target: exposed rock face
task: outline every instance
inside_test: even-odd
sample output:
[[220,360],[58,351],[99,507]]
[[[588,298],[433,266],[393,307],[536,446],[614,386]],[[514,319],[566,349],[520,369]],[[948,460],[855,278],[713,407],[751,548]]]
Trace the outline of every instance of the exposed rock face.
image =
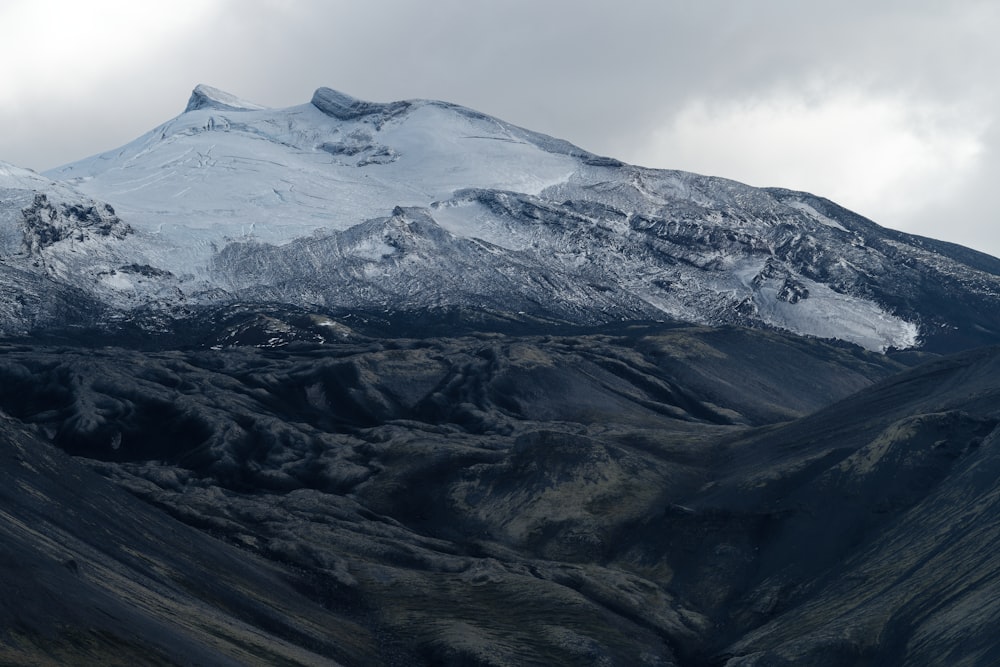
[[338,311],[381,308],[401,311],[446,306],[465,306],[551,318],[566,322],[593,324],[607,321],[609,311],[636,320],[663,314],[626,291],[614,287],[582,281],[578,275],[552,267],[537,272],[539,264],[535,256],[521,252],[509,252],[478,240],[456,236],[439,226],[426,210],[396,208],[390,218],[371,221],[339,233],[297,240],[280,247],[250,241],[229,243],[215,258],[215,277],[243,302],[280,302]]
[[32,205],[23,209],[22,213],[24,225],[23,252],[29,255],[38,256],[42,249],[50,247],[61,241],[83,242],[93,238],[108,237],[121,240],[133,230],[121,220],[110,205],[67,203],[54,205],[44,193],[35,194]]
[[327,88],[319,88],[315,92],[310,103],[325,114],[339,120],[347,121],[372,116],[379,117],[376,122],[380,125],[394,116],[404,113],[413,105],[409,102],[403,101],[388,103],[376,103],[359,100],[344,93]]

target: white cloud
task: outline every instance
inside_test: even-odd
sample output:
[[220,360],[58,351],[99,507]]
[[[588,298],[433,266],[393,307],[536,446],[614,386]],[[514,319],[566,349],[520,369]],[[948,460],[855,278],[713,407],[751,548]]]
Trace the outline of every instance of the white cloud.
[[222,3],[208,0],[177,0],[165,5],[125,0],[93,0],[86,2],[59,0],[13,0],[0,4],[0,62],[17,64],[4,70],[4,84],[0,89],[0,109],[7,107],[23,108],[35,99],[68,99],[78,95],[93,95],[96,85],[112,73],[117,76],[123,71],[133,71],[158,55],[160,49],[182,43],[185,30],[210,17],[220,8]]
[[629,158],[639,163],[724,176],[759,186],[777,186],[805,190],[824,196],[890,227],[922,208],[950,199],[977,168],[984,149],[983,139],[987,125],[970,111],[909,99],[903,95],[872,94],[854,90],[840,90],[831,92],[783,92],[744,100],[709,101],[704,99],[690,102],[656,132],[648,145]]

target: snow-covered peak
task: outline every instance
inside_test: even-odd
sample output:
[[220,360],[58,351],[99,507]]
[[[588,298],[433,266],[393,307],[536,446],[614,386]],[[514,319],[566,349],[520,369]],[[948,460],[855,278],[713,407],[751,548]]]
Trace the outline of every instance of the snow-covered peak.
[[247,101],[216,88],[199,83],[193,90],[186,107],[185,112],[203,109],[211,109],[231,111],[242,111],[261,110],[267,108]]
[[[269,243],[284,243],[319,229],[343,230],[372,218],[389,215],[395,206],[429,206],[432,202],[450,199],[456,190],[472,187],[535,193],[566,180],[579,168],[582,151],[456,105],[422,100],[381,103],[366,102],[327,88],[317,89],[310,103],[282,109],[262,109],[208,86],[197,86],[187,111],[123,147],[47,172],[47,176],[68,181],[91,196],[111,203],[137,228],[169,237],[181,246],[201,250],[181,255],[202,266],[212,245],[248,235]],[[197,272],[190,264],[170,270]]]

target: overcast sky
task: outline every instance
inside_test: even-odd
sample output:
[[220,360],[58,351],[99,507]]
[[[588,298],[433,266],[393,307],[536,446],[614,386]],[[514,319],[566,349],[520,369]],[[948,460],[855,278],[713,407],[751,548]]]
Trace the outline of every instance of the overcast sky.
[[121,145],[181,112],[194,85],[203,82],[263,105],[281,107],[308,102],[314,89],[323,85],[374,101],[429,97],[459,103],[631,163],[724,176],[759,186],[783,186],[828,197],[886,226],[960,243],[1000,256],[994,189],[1000,184],[1000,91],[995,70],[1000,60],[1000,2],[969,0],[483,0],[170,0],[0,0],[0,160],[43,170]]

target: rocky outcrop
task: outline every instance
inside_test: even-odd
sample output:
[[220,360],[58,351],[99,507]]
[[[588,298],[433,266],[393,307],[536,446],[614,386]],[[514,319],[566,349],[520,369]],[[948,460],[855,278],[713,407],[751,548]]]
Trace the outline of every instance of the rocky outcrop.
[[323,87],[316,90],[311,100],[311,104],[325,114],[339,120],[354,120],[366,117],[370,117],[380,124],[391,118],[407,112],[414,103],[406,101],[400,101],[389,103],[377,103],[360,100],[342,92]]
[[131,227],[120,219],[109,204],[89,203],[53,203],[43,192],[35,195],[33,203],[22,210],[24,228],[22,250],[29,255],[38,255],[42,250],[62,241],[81,243],[96,238],[104,238],[122,240],[133,231]]

